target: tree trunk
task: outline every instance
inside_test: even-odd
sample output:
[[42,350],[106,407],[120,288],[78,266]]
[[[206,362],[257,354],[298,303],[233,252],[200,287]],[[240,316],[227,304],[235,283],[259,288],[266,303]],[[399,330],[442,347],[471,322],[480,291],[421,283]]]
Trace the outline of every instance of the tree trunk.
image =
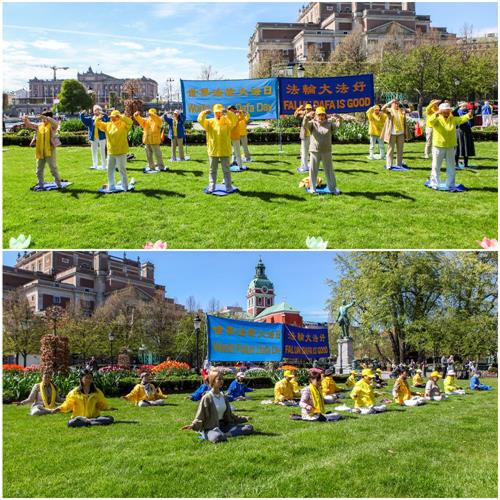
[[375,347],[380,357],[388,363],[390,364],[390,360],[382,353],[380,348],[378,344],[379,343],[374,343]]
[[23,354],[23,367],[26,368],[27,366],[27,357],[28,353],[26,352],[21,353]]

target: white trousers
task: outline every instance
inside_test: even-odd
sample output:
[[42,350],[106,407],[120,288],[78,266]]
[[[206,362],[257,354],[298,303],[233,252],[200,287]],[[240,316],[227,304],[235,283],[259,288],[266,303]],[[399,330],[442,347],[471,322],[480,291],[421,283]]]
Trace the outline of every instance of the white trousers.
[[406,400],[402,403],[406,406],[411,407],[422,405],[426,402],[424,398],[418,396],[414,396],[410,400]]
[[430,127],[426,127],[426,142],[425,146],[424,155],[425,158],[429,158],[431,154],[432,148],[432,143],[433,129]]
[[309,165],[309,154],[310,140],[310,136],[309,136],[304,139],[301,140],[301,167],[305,167]]
[[329,190],[332,192],[334,192],[336,188],[336,180],[335,175],[333,170],[332,159],[332,155],[331,151],[327,152],[310,152],[310,167],[309,171],[310,187],[310,191],[316,191],[317,176],[319,168],[320,163],[322,163],[324,170]]
[[371,414],[384,412],[388,409],[387,408],[385,404],[380,404],[382,405],[377,405],[369,407],[360,408],[360,413],[363,414]]
[[482,115],[482,126],[484,127],[492,125],[492,115]]
[[465,395],[465,390],[461,389],[457,389],[457,390],[450,392],[447,393],[447,395]]
[[139,402],[138,406],[140,407],[153,406],[161,406],[165,404],[165,400],[161,399],[157,399],[159,400],[148,401],[144,400]]
[[455,147],[449,148],[444,148],[432,147],[432,168],[430,182],[432,188],[436,188],[439,186],[441,165],[444,159],[446,162],[446,173],[447,171],[446,186],[449,188],[455,188]]
[[383,139],[381,137],[377,136],[370,135],[370,140],[369,155],[372,159],[374,155],[375,146],[378,144],[379,151],[381,159],[385,159],[385,151]]
[[100,151],[101,163],[101,167],[106,167],[106,139],[98,140],[90,140],[92,157],[92,164],[94,168],[98,168],[98,150]]
[[108,190],[111,190],[115,188],[115,182],[114,175],[115,169],[117,166],[119,173],[122,184],[122,188],[127,191],[128,187],[128,181],[126,167],[126,153],[121,155],[109,155],[108,158],[107,175],[108,173]]
[[49,414],[51,413],[50,410],[46,409],[43,405],[36,405],[31,407],[30,414],[32,416],[39,416]]
[[335,403],[337,400],[336,396],[334,395],[325,395],[324,398],[325,403],[332,404],[330,403]]
[[241,168],[242,166],[242,162],[240,146],[240,139],[233,139],[232,142],[232,147],[233,151],[232,162],[236,162],[239,167]]
[[244,154],[247,161],[251,159],[251,155],[249,150],[248,147],[248,136],[246,135],[244,135],[240,137],[240,141],[243,148]]

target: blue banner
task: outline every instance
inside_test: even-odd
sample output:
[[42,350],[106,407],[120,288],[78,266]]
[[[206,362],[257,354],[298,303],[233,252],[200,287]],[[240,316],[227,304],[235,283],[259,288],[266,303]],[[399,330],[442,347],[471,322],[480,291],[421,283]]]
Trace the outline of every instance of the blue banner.
[[279,78],[280,98],[280,115],[291,115],[300,105],[310,103],[313,107],[324,106],[327,113],[347,113],[365,111],[374,105],[374,83],[372,74],[338,77],[310,78]]
[[330,357],[328,334],[328,328],[315,329],[311,328],[302,328],[290,325],[284,325],[284,340],[283,357],[301,359],[313,358]]
[[253,120],[277,119],[278,115],[278,91],[277,78],[269,78],[265,79],[225,80],[181,80],[181,86],[184,114],[187,120],[196,120],[200,112],[205,109],[212,109],[213,105],[217,103],[226,106],[235,105],[238,109],[242,109],[248,112]]
[[282,357],[282,339],[283,325],[234,320],[207,315],[208,343],[208,360],[213,361],[227,361],[231,362],[244,361],[280,361]]

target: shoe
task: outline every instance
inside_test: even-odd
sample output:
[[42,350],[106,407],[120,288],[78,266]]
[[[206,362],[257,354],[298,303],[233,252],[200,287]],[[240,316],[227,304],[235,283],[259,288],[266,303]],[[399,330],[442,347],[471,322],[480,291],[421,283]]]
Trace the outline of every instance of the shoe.
[[337,188],[336,187],[332,193],[332,194],[336,195],[340,195],[341,193],[341,191]]

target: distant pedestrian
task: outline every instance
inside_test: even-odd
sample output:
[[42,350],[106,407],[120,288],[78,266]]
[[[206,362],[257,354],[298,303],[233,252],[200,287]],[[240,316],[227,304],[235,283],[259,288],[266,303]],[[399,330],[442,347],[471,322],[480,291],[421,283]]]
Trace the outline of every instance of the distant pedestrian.
[[493,109],[489,101],[486,100],[481,108],[482,124],[482,128],[493,125],[492,124],[492,115]]

